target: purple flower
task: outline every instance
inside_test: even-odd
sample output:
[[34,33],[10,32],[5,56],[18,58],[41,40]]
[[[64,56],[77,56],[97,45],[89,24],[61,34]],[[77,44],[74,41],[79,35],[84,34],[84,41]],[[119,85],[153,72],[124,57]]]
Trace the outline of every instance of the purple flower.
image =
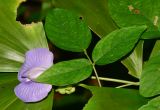
[[22,101],[27,102],[36,102],[41,100],[45,98],[51,90],[52,89],[52,85],[48,84],[38,83],[39,82],[34,82],[34,78],[35,79],[39,76],[46,70],[53,65],[53,54],[48,50],[50,49],[44,48],[35,48],[37,49],[33,49],[27,52],[25,56],[25,61],[18,74],[18,79],[21,83],[15,87],[14,91],[17,97],[19,97]]

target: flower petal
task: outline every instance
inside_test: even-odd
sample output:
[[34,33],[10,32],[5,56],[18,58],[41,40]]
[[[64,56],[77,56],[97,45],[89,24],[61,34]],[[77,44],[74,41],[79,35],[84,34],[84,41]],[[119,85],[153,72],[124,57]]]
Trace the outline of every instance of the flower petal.
[[[44,71],[53,65],[53,56],[52,52],[50,52],[48,48],[36,48],[34,49],[33,49],[27,52],[25,56],[26,56],[25,59],[25,61],[18,74],[18,77],[19,81],[23,82],[30,81],[30,79],[28,77],[28,71],[33,70],[35,68],[41,68],[41,69],[37,71],[44,70]],[[42,73],[44,72],[42,71],[37,73],[39,74],[35,76],[39,76]]]
[[14,91],[17,97],[19,97],[22,101],[27,102],[35,102],[39,101],[43,99],[47,96],[50,91],[52,87],[52,85],[47,84],[43,84],[30,81],[28,82],[23,82],[19,84],[19,85],[15,87]]

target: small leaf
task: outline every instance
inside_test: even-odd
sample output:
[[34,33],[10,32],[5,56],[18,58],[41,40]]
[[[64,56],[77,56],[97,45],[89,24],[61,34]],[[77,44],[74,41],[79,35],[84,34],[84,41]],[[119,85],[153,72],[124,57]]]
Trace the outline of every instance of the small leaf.
[[71,10],[77,12],[85,21],[94,33],[95,33],[101,38],[105,36],[116,29],[117,29],[117,27],[113,21],[109,14],[108,7],[108,0],[95,0],[93,3],[93,0],[85,0],[85,3],[84,0],[53,0],[54,2],[55,7],[63,8]]
[[142,73],[140,80],[140,91],[141,95],[145,96],[146,97],[150,97],[160,94],[160,73],[159,75],[160,71],[160,56],[158,55],[156,56],[155,56],[150,59],[149,60],[149,61],[145,63]]
[[160,97],[157,97],[153,99],[148,102],[148,104],[144,105],[140,108],[137,110],[159,110],[160,108]]
[[132,53],[131,53],[129,57],[128,57],[123,60],[122,59],[122,64],[129,70],[129,74],[137,78],[140,78],[142,72],[143,60],[143,47],[144,41],[139,41],[139,42]]
[[88,102],[83,109],[84,110],[136,110],[141,106],[147,102],[147,100],[141,96],[139,94],[137,90],[121,89],[105,87],[99,88],[100,87],[89,86],[85,86],[85,88],[89,89],[92,93],[93,95],[89,101]]
[[98,65],[103,65],[107,64],[112,63],[118,60],[131,51],[139,39],[142,33],[146,28],[146,26],[134,26],[132,27],[128,27],[117,30],[111,33],[107,36],[98,42],[93,51],[92,56],[94,62]]
[[46,18],[45,28],[49,39],[50,39],[52,43],[56,45],[58,47],[65,50],[76,52],[81,52],[85,50],[83,49],[87,49],[91,41],[91,33],[89,29],[86,24],[85,24],[83,20],[79,19],[79,18],[75,13],[62,9],[54,9],[49,12]]
[[92,66],[88,60],[86,59],[75,59],[73,60],[60,62],[54,65],[37,78],[36,81],[41,82],[47,83],[58,86],[63,86],[72,84],[77,83],[87,78],[91,75],[92,71]]
[[[147,31],[142,35],[142,38],[146,39],[159,38],[160,36],[160,4],[159,0],[133,0],[135,1],[129,0],[109,0],[109,5],[110,13],[112,17],[119,27],[126,27],[136,25],[147,25],[148,27]],[[148,8],[151,7],[153,8]]]

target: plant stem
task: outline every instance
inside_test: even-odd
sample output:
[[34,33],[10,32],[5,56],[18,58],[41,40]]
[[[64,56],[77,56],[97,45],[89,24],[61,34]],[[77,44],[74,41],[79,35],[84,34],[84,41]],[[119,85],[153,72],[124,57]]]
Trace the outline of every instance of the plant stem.
[[95,75],[96,76],[95,79],[97,79],[97,80],[99,87],[102,87],[98,74],[96,70],[95,65],[92,61],[87,53],[86,49],[85,51],[84,49],[84,53],[92,65]]
[[123,85],[118,86],[115,88],[121,88],[133,85],[131,84],[125,84]]
[[[135,82],[123,80],[110,78],[99,77],[99,80],[108,81],[114,82],[121,83],[129,84],[138,86],[139,84],[139,82]],[[94,76],[90,77],[93,79],[96,79],[96,77]]]
[[99,87],[102,87],[99,77],[94,64],[93,65],[93,69],[96,76],[97,81],[99,85]]
[[86,50],[84,50],[84,53],[89,61],[90,61],[90,62],[93,66],[93,63],[88,54]]

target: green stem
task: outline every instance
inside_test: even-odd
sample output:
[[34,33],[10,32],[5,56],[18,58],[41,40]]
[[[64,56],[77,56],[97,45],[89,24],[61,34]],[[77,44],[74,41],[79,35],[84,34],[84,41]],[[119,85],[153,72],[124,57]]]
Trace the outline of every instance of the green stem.
[[93,69],[96,76],[97,81],[99,85],[99,87],[102,87],[99,77],[94,64],[93,65]]
[[[135,82],[123,80],[110,78],[99,77],[98,76],[99,80],[108,81],[114,82],[121,83],[129,84],[138,86],[139,84],[139,82]],[[94,76],[90,77],[93,79],[96,79],[96,77]]]
[[92,61],[87,53],[86,49],[85,51],[84,49],[84,53],[92,65],[92,67],[94,71],[96,77],[95,76],[95,80],[96,78],[99,85],[99,87],[102,87],[98,74],[96,70],[95,65]]
[[118,86],[115,88],[121,88],[133,85],[131,84],[125,84],[123,85]]
[[84,50],[84,53],[89,61],[90,61],[90,62],[93,66],[93,63],[88,54],[86,50]]

